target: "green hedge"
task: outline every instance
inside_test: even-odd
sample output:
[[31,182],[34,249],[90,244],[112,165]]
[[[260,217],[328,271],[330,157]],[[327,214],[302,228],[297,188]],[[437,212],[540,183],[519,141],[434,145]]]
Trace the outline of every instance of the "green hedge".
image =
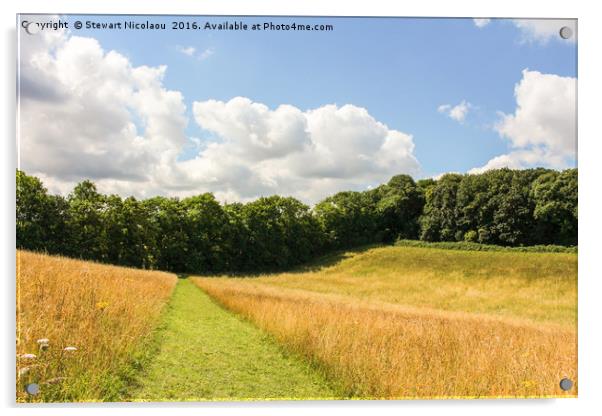
[[527,246],[511,247],[483,244],[468,242],[427,242],[416,240],[406,240],[402,239],[395,242],[396,247],[397,246],[433,248],[471,251],[493,251],[516,252],[554,253],[578,253],[578,247],[574,246],[542,245]]

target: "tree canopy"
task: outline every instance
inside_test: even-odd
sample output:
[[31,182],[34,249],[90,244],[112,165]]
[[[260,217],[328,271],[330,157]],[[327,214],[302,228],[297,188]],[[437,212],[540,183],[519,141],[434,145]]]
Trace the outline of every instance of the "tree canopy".
[[93,182],[86,180],[78,184],[68,196],[50,195],[38,178],[17,170],[16,217],[17,247],[121,265],[189,273],[257,272],[288,268],[334,250],[372,243],[391,243],[399,239],[420,239],[426,241],[462,241],[509,246],[522,246],[546,244],[577,245],[578,169],[559,171],[539,168],[524,170],[498,169],[479,174],[447,174],[438,179],[425,179],[415,182],[409,175],[396,175],[387,183],[366,191],[344,191],[326,198],[311,208],[294,198],[274,195],[246,203],[220,204],[210,192],[182,199],[159,196],[141,201],[134,198],[100,194]]

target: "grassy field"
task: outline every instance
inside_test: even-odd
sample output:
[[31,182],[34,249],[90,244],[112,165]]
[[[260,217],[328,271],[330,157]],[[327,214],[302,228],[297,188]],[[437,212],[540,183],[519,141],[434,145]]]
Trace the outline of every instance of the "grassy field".
[[577,387],[566,393],[557,386],[561,378],[568,377],[576,381],[576,302],[577,256],[573,254],[553,253],[476,252],[411,247],[384,247],[343,254],[324,259],[321,263],[295,272],[249,279],[217,278],[197,278],[193,281],[227,308],[242,315],[272,334],[292,351],[304,356],[333,379],[343,383],[345,394],[365,398],[490,397],[575,396]]
[[336,398],[334,390],[328,385],[323,376],[298,357],[286,355],[273,339],[251,324],[229,313],[211,301],[209,297],[188,280],[180,280],[165,315],[160,333],[160,352],[149,367],[139,378],[141,388],[133,392],[130,399],[140,401],[179,401],[267,399]]
[[[22,251],[17,251],[17,401],[165,401],[357,398],[518,397],[575,397],[578,385],[566,393],[559,389],[559,380],[566,376],[576,382],[577,255],[572,253],[536,253],[456,250],[402,246],[374,247],[332,255],[292,272],[244,278],[223,277],[178,279],[172,274],[117,267]],[[25,384],[39,382],[42,392],[35,397],[24,394]]]
[[254,279],[250,283],[289,289],[300,289],[329,295],[334,294],[350,296],[358,299],[442,310],[489,314],[522,320],[562,324],[572,328],[576,328],[577,298],[577,255],[562,253],[523,253],[470,251],[409,247],[378,247],[343,253],[324,258],[318,263],[293,272],[267,276]]
[[[177,280],[174,274],[147,271],[104,265],[17,250],[17,401],[85,401],[118,400],[126,390],[129,381],[150,352],[148,347],[152,332]],[[30,397],[24,391],[24,385],[34,382],[40,384],[40,394]]]

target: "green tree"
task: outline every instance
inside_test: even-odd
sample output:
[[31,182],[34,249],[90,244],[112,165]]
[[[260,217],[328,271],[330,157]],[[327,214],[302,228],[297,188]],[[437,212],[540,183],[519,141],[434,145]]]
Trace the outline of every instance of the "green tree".
[[71,256],[100,261],[108,261],[107,249],[110,242],[104,238],[104,226],[102,218],[102,214],[105,207],[105,197],[97,192],[95,184],[89,180],[85,180],[77,185],[68,197],[69,208],[68,209],[68,227],[70,231],[70,237],[71,244],[67,254]]
[[260,270],[265,269],[282,268],[308,260],[320,250],[322,241],[319,225],[317,221],[312,215],[308,206],[291,197],[271,196],[262,198],[244,205],[242,209],[245,227],[248,231],[247,263],[251,268]]
[[185,216],[188,250],[186,261],[186,270],[196,272],[216,272],[223,271],[227,263],[224,259],[224,230],[228,222],[225,212],[212,194],[207,193],[183,199],[181,203]]
[[376,205],[376,214],[379,220],[379,230],[383,242],[391,242],[399,238],[406,239],[416,239],[419,235],[419,217],[422,212],[424,204],[424,191],[418,187],[412,178],[407,175],[396,175],[386,184],[376,188],[374,192],[378,198]]
[[457,223],[458,217],[456,200],[459,187],[464,175],[454,174],[446,174],[441,177],[434,186],[428,189],[425,196],[426,200],[423,214],[420,219],[421,229],[421,239],[428,241],[456,241],[458,236],[458,231],[461,231]]
[[314,211],[326,235],[327,242],[331,248],[343,248],[371,243],[382,240],[382,233],[378,233],[378,214],[376,210],[376,199],[372,193],[348,191],[338,193],[320,202],[314,207]]
[[118,195],[112,195],[106,198],[102,221],[104,225],[104,240],[108,242],[106,255],[108,262],[127,266],[143,268],[153,268],[156,264],[156,230],[153,226],[145,206],[132,197],[122,200]]
[[25,174],[25,173],[17,169],[16,176],[16,243],[17,247],[33,250],[48,250],[48,235],[49,211],[52,207],[46,188],[44,188],[41,181],[37,178]]
[[536,233],[538,242],[544,244],[554,244],[577,245],[578,197],[578,178],[577,169],[568,169],[560,173],[552,171],[541,176],[534,182],[531,195],[535,203],[534,216],[536,223]]
[[189,243],[189,236],[186,213],[184,207],[177,198],[153,197],[142,202],[143,210],[148,219],[147,223],[151,233],[155,236],[153,257],[155,266],[157,269],[178,272],[184,272],[188,271],[187,266],[188,258],[190,250]]
[[256,272],[286,268],[309,260],[330,250],[380,242],[391,242],[398,238],[419,238],[429,241],[465,241],[506,245],[550,244],[576,245],[577,241],[578,177],[576,168],[561,172],[538,168],[523,170],[498,169],[472,175],[446,174],[438,180],[426,179],[415,182],[407,175],[396,175],[387,183],[365,192],[340,192],[323,200],[312,209],[294,198],[277,196],[263,197],[248,203],[220,204],[212,194],[207,193],[183,199],[158,197],[140,201],[132,197],[124,199],[117,195],[104,196],[98,192],[93,182],[87,180],[78,184],[67,198],[49,194],[40,180],[17,170],[16,211],[17,247],[130,266],[191,273]]

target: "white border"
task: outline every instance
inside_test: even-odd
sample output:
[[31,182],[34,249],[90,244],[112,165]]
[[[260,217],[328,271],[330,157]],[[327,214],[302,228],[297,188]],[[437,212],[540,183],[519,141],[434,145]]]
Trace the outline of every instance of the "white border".
[[[534,414],[556,415],[597,413],[602,407],[601,379],[602,329],[599,323],[602,288],[602,274],[596,258],[602,232],[598,204],[602,202],[598,159],[600,155],[600,100],[602,93],[599,80],[602,73],[600,47],[602,21],[594,8],[595,2],[558,1],[528,2],[521,0],[472,1],[468,0],[441,1],[427,0],[400,3],[372,0],[363,2],[338,0],[324,1],[232,0],[228,1],[178,0],[161,1],[89,0],[76,2],[65,0],[23,0],[10,3],[6,1],[0,3],[3,39],[2,74],[3,98],[0,105],[4,133],[2,153],[3,162],[2,179],[1,228],[3,235],[0,253],[5,272],[2,277],[2,328],[1,357],[3,361],[1,381],[2,406],[8,415],[79,415],[85,412],[94,415],[106,415],[107,410],[116,415],[162,415],[169,411],[172,415],[213,414],[292,415],[303,415],[309,412],[320,414],[336,412],[357,415],[373,412],[397,415],[401,413],[481,415]],[[558,17],[579,19],[579,179],[580,183],[579,250],[579,399],[535,400],[447,400],[443,401],[246,403],[82,406],[74,405],[47,405],[43,407],[14,407],[14,366],[14,228],[16,148],[15,141],[15,53],[16,49],[15,14],[19,13],[106,13],[274,15],[361,15],[488,17]]]

